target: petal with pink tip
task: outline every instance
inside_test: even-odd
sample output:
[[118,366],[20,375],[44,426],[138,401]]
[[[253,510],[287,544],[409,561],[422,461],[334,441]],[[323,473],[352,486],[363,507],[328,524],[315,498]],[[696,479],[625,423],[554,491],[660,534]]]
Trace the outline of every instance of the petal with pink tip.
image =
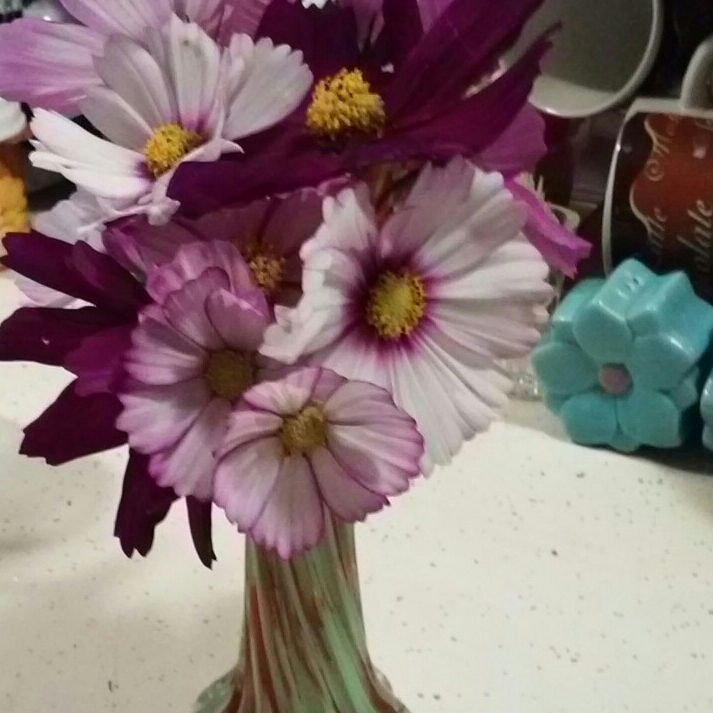
[[194,423],[210,400],[211,395],[203,379],[198,378],[178,384],[164,387],[153,387],[139,388],[119,396],[124,409],[117,422],[117,427],[128,434],[131,447],[144,454],[151,454],[173,447]]
[[209,297],[216,292],[228,289],[229,285],[228,277],[221,268],[209,268],[200,277],[185,284],[181,289],[170,294],[164,305],[164,312],[171,325],[181,334],[207,350],[215,351],[225,347],[225,343],[208,317],[206,309],[206,304]]
[[244,33],[251,36],[255,35],[266,7],[270,4],[269,0],[227,0],[227,15],[223,30],[228,37],[232,37],[235,33]]
[[275,549],[282,559],[286,559],[314,547],[322,538],[324,531],[324,512],[313,473],[306,459],[302,457],[290,457],[283,460],[277,480],[266,505],[256,524],[252,527],[249,533],[258,544],[270,549]]
[[150,27],[161,27],[168,19],[172,10],[172,0],[111,0],[111,2],[98,2],[94,0],[61,0],[62,4],[77,20],[90,27],[108,35],[128,35],[136,39],[141,39],[146,29]]
[[255,352],[262,343],[264,332],[270,321],[269,309],[262,292],[255,290],[235,295],[223,289],[210,295],[205,303],[207,316],[216,331],[228,346],[241,351]]
[[324,404],[324,410],[330,422],[334,424],[373,427],[377,424],[392,424],[401,424],[407,428],[415,428],[415,423],[409,415],[396,406],[390,393],[385,389],[363,381],[347,381],[342,379],[341,386]]
[[346,522],[352,522],[363,521],[367,515],[379,511],[388,504],[388,500],[382,495],[369,491],[356,481],[335,459],[328,449],[321,448],[310,454],[310,462],[322,496],[325,502],[335,515]]
[[96,30],[67,23],[58,23],[28,18],[23,18],[0,26],[0,95],[6,99],[27,102],[30,106],[58,111],[70,117],[79,113],[78,102],[84,97],[86,89],[101,83],[94,66],[94,58],[103,52],[105,36]]
[[158,484],[164,487],[172,487],[179,496],[192,496],[201,501],[209,501],[213,495],[213,483],[216,464],[215,451],[224,434],[230,409],[229,401],[221,399],[213,399],[203,410],[195,422],[172,450],[152,456],[150,469]]
[[114,222],[107,227],[102,237],[104,247],[110,255],[127,269],[144,275],[152,269],[163,265],[171,261],[181,247],[196,242],[196,236],[188,227],[175,220],[164,226],[151,226],[143,216],[139,216]]
[[307,368],[294,371],[280,381],[266,382],[258,385],[249,390],[243,397],[244,401],[253,408],[288,416],[298,413],[312,398],[323,371],[316,368]]
[[408,489],[410,480],[419,474],[419,460],[423,452],[423,440],[412,424],[375,424],[373,428],[361,426],[343,426],[330,423],[328,434],[328,448],[344,469],[358,482],[371,491],[387,496],[393,496],[404,492]]
[[319,377],[310,399],[319,404],[323,404],[330,401],[333,395],[338,392],[348,383],[346,379],[335,372],[328,369],[320,369]]
[[[239,447],[254,441],[275,436],[281,428],[283,421],[282,417],[271,412],[256,410],[249,408],[239,408],[230,415],[228,423],[228,428],[219,453],[220,457]],[[275,449],[281,453],[281,447],[278,443]]]
[[130,375],[147,384],[158,385],[170,385],[193,378],[200,373],[205,362],[206,354],[198,345],[184,337],[169,325],[152,317],[143,320],[132,336],[134,347],[127,355],[125,366]]
[[253,527],[265,509],[278,477],[282,463],[282,446],[276,438],[270,436],[235,449],[221,460],[216,471],[214,490],[214,500],[219,507],[223,508],[229,521],[237,526],[241,532],[247,532]]
[[230,284],[233,291],[237,291],[255,289],[251,271],[245,263],[236,247],[225,241],[197,242],[181,247],[172,262],[152,272],[147,280],[147,291],[158,304],[162,304],[171,292],[181,289],[185,283],[198,277],[208,268],[219,267],[223,269],[230,279]]

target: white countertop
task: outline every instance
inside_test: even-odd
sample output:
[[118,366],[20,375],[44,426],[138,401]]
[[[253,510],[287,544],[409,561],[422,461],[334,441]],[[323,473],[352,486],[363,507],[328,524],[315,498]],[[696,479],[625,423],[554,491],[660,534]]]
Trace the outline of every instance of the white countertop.
[[[467,447],[452,467],[437,473],[359,530],[363,588],[371,652],[413,713],[711,713],[713,705],[713,479],[695,473],[697,458],[687,458],[686,468],[575,447],[562,439],[556,424],[540,405],[516,404],[506,421]],[[5,713],[189,713],[198,690],[229,668],[237,657],[242,591],[242,539],[218,515],[215,537],[219,560],[212,573],[202,568],[193,554],[182,507],[175,507],[147,560],[126,560],[111,534],[126,454],[114,452],[56,469],[15,455],[23,426],[57,394],[67,379],[57,370],[17,364],[0,364],[0,712]],[[7,273],[0,273],[0,319],[13,309],[18,299]]]

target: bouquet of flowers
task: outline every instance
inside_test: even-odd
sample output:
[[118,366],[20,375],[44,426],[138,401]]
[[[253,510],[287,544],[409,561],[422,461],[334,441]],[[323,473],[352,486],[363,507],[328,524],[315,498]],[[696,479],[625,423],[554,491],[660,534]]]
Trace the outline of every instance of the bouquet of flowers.
[[[349,525],[383,509],[417,477],[451,461],[466,440],[487,429],[506,400],[509,384],[499,360],[523,356],[537,343],[547,318],[550,267],[571,274],[588,247],[561,227],[516,177],[531,170],[544,152],[542,119],[526,102],[549,39],[542,37],[509,67],[500,60],[540,0],[347,0],[309,7],[287,0],[61,0],[75,24],[25,19],[0,27],[0,96],[31,105],[35,166],[62,174],[77,186],[75,194],[35,220],[33,233],[7,236],[5,265],[19,274],[18,284],[31,302],[0,326],[0,359],[32,361],[64,368],[77,377],[26,431],[21,452],[54,465],[127,444],[129,456],[115,530],[126,555],[149,553],[156,529],[176,501],[184,497],[196,552],[206,565],[212,564],[211,513],[215,504],[248,540],[248,587],[245,640],[230,711],[401,711],[374,702],[383,686],[364,653],[363,627],[342,624],[352,642],[367,707],[339,673],[287,677],[300,667],[339,666],[336,639],[298,613],[311,603],[351,622],[360,615]],[[324,694],[299,697],[306,688]]]

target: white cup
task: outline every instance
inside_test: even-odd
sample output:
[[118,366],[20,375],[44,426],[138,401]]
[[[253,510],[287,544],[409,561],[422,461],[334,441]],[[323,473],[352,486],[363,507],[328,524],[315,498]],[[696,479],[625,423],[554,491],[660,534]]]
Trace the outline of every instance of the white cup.
[[517,56],[539,35],[558,22],[562,26],[553,37],[553,48],[543,61],[542,74],[536,81],[531,100],[537,108],[547,113],[566,118],[585,118],[613,108],[631,98],[651,71],[660,47],[663,31],[663,0],[547,0],[527,24],[513,54]]
[[48,21],[61,22],[72,22],[73,20],[70,14],[66,11],[58,0],[34,0],[31,4],[24,8],[23,12],[23,16],[41,19]]
[[688,109],[709,108],[713,105],[713,36],[699,46],[690,63],[682,85],[681,98],[681,106]]

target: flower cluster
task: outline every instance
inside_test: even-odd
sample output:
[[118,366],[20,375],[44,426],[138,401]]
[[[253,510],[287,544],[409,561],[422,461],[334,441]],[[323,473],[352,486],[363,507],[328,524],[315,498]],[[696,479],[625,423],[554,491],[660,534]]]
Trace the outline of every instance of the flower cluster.
[[56,464],[128,443],[129,458],[115,530],[126,553],[149,553],[157,526],[177,499],[185,498],[196,550],[207,566],[212,562],[211,509],[217,504],[240,531],[286,559],[318,544],[329,518],[355,523],[382,509],[418,475],[450,462],[466,440],[487,429],[505,402],[509,384],[498,365],[501,359],[523,356],[536,344],[547,319],[550,266],[571,274],[587,246],[561,228],[516,178],[534,167],[544,150],[542,120],[526,102],[548,39],[542,38],[508,68],[500,60],[540,0],[485,0],[352,0],[314,4],[277,0],[61,0],[77,23],[46,23],[24,18],[0,29],[0,95],[32,106],[33,164],[61,174],[77,186],[76,194],[36,220],[32,234],[8,236],[6,265],[20,275],[18,284],[31,301],[0,326],[0,358],[62,366],[77,378],[26,431],[21,452]]

